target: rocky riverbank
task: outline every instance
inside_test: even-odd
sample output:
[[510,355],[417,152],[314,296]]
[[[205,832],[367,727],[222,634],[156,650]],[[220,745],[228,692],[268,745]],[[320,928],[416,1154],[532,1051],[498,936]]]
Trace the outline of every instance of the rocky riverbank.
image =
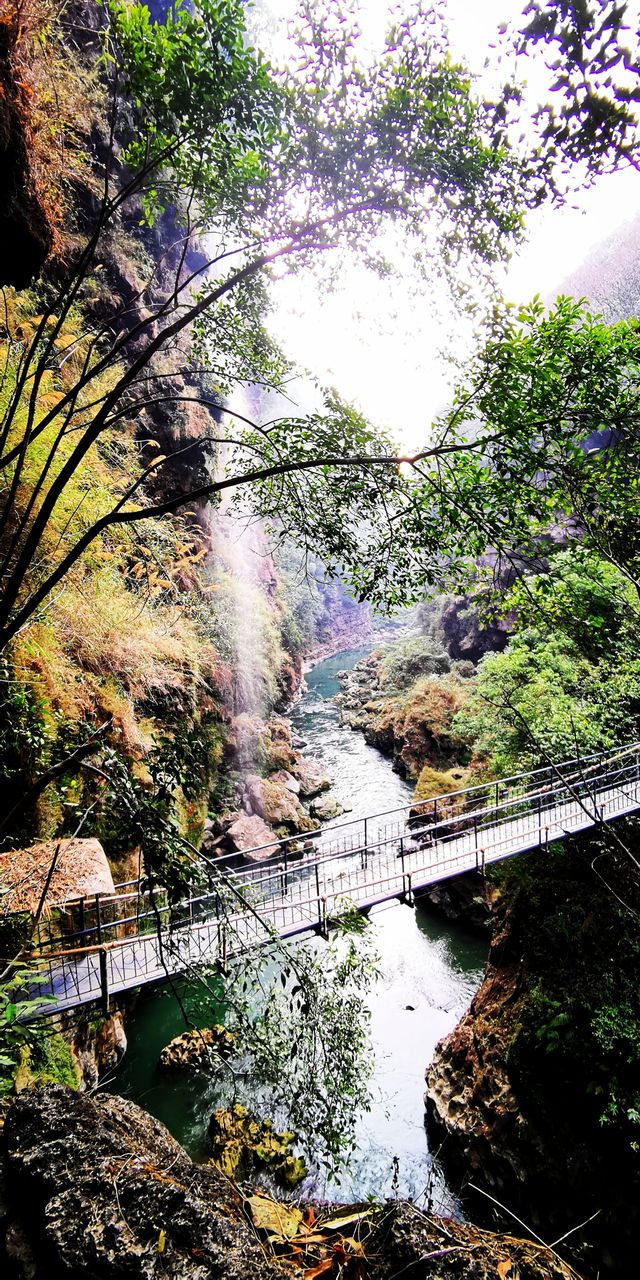
[[116,1097],[82,1097],[57,1087],[25,1093],[8,1109],[1,1138],[0,1257],[7,1280],[55,1280],[63,1276],[82,1276],[87,1280],[143,1280],[278,1280],[282,1277],[348,1277],[357,1280],[389,1280],[397,1275],[484,1280],[517,1276],[521,1280],[572,1280],[573,1273],[551,1251],[515,1238],[440,1219],[399,1202],[379,1208],[360,1206],[341,1215],[309,1206],[291,1211],[241,1190],[213,1165],[195,1165],[162,1125],[133,1104]]
[[230,734],[229,765],[235,776],[233,797],[217,818],[206,820],[202,850],[209,856],[231,853],[243,854],[248,850],[260,848],[260,856],[269,857],[277,840],[310,833],[318,829],[324,819],[335,816],[343,811],[333,796],[324,794],[330,790],[332,780],[320,764],[311,756],[303,754],[304,742],[293,735],[290,721],[284,716],[274,716],[266,722],[255,715],[235,717]]
[[395,645],[375,650],[348,672],[339,673],[342,691],[336,699],[342,722],[353,730],[363,732],[366,741],[392,760],[394,770],[404,777],[420,782],[420,776],[425,767],[439,775],[455,772],[455,776],[437,778],[433,795],[464,785],[466,771],[461,762],[465,755],[465,744],[455,730],[454,717],[467,700],[466,682],[475,669],[470,663],[452,663],[445,651],[425,637],[415,637]]
[[[621,854],[603,853],[596,837],[574,841],[568,848],[523,856],[505,870],[495,906],[493,935],[485,979],[462,1022],[440,1044],[426,1074],[426,1104],[430,1127],[442,1144],[442,1156],[449,1167],[490,1193],[549,1240],[571,1232],[577,1264],[587,1275],[629,1277],[637,1275],[636,1223],[640,1176],[640,1117],[637,1110],[639,1001],[637,979],[640,956],[636,921],[627,908],[637,910],[629,861]],[[606,873],[607,887],[593,872],[594,859]]]

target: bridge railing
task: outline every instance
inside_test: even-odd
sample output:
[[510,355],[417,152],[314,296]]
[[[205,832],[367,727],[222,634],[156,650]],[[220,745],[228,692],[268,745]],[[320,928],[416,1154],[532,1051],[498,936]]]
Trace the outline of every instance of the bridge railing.
[[397,875],[397,860],[427,861],[434,870],[450,867],[463,856],[455,846],[460,845],[468,861],[469,845],[477,850],[478,864],[504,854],[510,844],[537,829],[541,844],[547,839],[550,826],[565,805],[582,806],[594,821],[598,797],[608,790],[622,797],[640,782],[640,743],[613,753],[603,753],[476,785],[426,801],[326,828],[312,842],[293,837],[277,842],[277,852],[251,864],[235,854],[204,860],[205,888],[176,904],[169,904],[165,890],[136,881],[125,882],[114,894],[69,900],[39,923],[35,943],[40,955],[59,953],[61,946],[75,950],[122,942],[129,938],[197,927],[202,921],[228,919],[239,913],[248,916],[282,901],[282,912],[305,896],[317,904],[359,868],[364,884],[386,869],[389,876]]

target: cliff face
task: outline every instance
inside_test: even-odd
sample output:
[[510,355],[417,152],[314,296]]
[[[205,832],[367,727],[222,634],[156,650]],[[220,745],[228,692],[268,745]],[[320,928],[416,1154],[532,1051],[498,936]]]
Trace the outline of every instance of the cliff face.
[[[495,908],[495,928],[484,982],[461,1024],[440,1044],[426,1074],[428,1121],[444,1142],[442,1157],[533,1226],[545,1238],[555,1238],[593,1217],[586,1229],[572,1237],[578,1263],[588,1274],[635,1275],[635,1215],[640,1188],[638,1091],[639,953],[635,915],[638,894],[631,861],[620,851],[612,853],[595,838],[517,859],[503,874],[502,890]],[[593,872],[596,865],[606,880]]]
[[0,189],[0,284],[24,288],[39,272],[51,249],[53,234],[45,211],[36,190],[28,152],[25,121],[28,101],[25,87],[19,83],[14,64],[14,59],[20,23],[17,9],[14,15],[7,11],[0,18],[0,171],[2,178]]
[[[509,1236],[500,1236],[421,1213],[411,1206],[391,1204],[379,1211],[368,1210],[344,1219],[344,1229],[323,1232],[322,1217],[307,1211],[308,1230],[298,1209],[265,1201],[259,1206],[277,1214],[268,1230],[259,1226],[254,1199],[246,1198],[214,1165],[195,1166],[165,1128],[132,1104],[114,1097],[80,1098],[59,1087],[25,1094],[8,1111],[1,1140],[0,1257],[7,1280],[54,1280],[61,1276],[82,1276],[90,1280],[143,1277],[147,1280],[274,1280],[278,1277],[349,1276],[356,1280],[389,1280],[400,1273],[443,1280],[494,1280],[495,1275],[530,1280],[572,1280],[569,1270],[550,1252]],[[309,1264],[314,1254],[323,1258],[316,1268]],[[286,1234],[296,1235],[291,1245]]]

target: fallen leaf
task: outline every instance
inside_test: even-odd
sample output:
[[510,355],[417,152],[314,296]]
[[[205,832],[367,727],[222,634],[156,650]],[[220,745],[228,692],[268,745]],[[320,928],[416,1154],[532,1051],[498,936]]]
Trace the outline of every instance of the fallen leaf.
[[246,1202],[250,1212],[252,1220],[257,1229],[265,1231],[268,1235],[278,1237],[285,1240],[290,1240],[296,1235],[303,1219],[302,1211],[295,1207],[271,1200],[267,1197],[256,1194],[248,1198]]
[[510,1259],[503,1259],[498,1263],[497,1272],[499,1280],[519,1280],[519,1272],[518,1270]]
[[368,1209],[357,1213],[344,1216],[335,1216],[318,1224],[319,1228],[324,1231],[332,1231],[336,1230],[341,1231],[344,1227],[354,1225],[372,1215],[372,1210]]

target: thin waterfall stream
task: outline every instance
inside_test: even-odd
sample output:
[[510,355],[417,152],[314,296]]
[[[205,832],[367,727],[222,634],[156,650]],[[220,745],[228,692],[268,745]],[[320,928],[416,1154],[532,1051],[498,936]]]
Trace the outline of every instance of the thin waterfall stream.
[[[423,1076],[438,1040],[455,1026],[480,984],[487,950],[486,941],[440,918],[425,907],[393,904],[374,909],[370,917],[382,973],[370,997],[372,1043],[375,1055],[371,1109],[357,1120],[357,1150],[339,1181],[328,1184],[313,1170],[296,1192],[339,1201],[384,1198],[394,1194],[421,1202],[428,1197],[436,1211],[460,1215],[460,1203],[429,1151],[424,1124]],[[341,653],[319,663],[307,674],[307,688],[290,712],[295,732],[306,742],[305,751],[320,761],[333,778],[333,792],[349,812],[342,820],[400,807],[410,801],[413,787],[391,770],[391,763],[357,733],[340,724],[338,710],[331,700],[339,690],[336,672],[353,666],[369,650],[365,648]],[[207,1158],[207,1123],[212,1112],[220,1103],[220,1084],[204,1075],[168,1076],[156,1070],[160,1050],[186,1026],[175,994],[165,986],[144,992],[128,1020],[129,1049],[108,1088],[133,1099],[164,1122],[195,1158]]]

